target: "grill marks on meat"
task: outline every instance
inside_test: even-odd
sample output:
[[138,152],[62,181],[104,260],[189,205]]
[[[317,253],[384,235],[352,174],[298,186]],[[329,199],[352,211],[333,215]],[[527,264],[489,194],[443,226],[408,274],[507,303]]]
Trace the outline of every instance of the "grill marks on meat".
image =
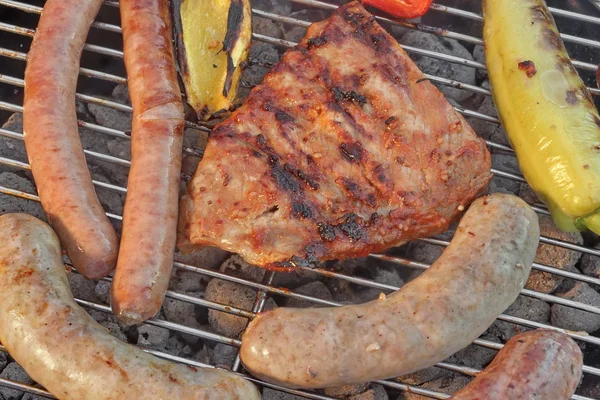
[[441,233],[475,197],[485,189],[491,177],[490,156],[483,142],[436,88],[430,84],[392,37],[387,34],[356,1],[339,8],[328,20],[313,24],[300,44],[286,53],[261,84],[252,91],[245,104],[214,129],[201,162],[182,201],[179,244],[183,250],[204,245],[218,246],[241,255],[250,263],[271,267],[305,266],[320,260],[361,256],[417,238]]

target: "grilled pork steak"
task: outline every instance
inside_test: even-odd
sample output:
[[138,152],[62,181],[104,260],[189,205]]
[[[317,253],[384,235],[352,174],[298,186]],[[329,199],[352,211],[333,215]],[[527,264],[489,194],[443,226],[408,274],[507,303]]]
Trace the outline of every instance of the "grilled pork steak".
[[298,46],[288,51],[259,86],[255,87],[244,105],[213,130],[201,162],[182,201],[179,244],[182,250],[208,245],[238,253],[249,263],[270,267],[307,266],[321,260],[361,256],[415,239],[443,232],[486,186],[491,178],[490,156],[483,142],[433,85],[429,83],[397,43],[357,1],[336,10],[328,20],[311,25],[306,36]]

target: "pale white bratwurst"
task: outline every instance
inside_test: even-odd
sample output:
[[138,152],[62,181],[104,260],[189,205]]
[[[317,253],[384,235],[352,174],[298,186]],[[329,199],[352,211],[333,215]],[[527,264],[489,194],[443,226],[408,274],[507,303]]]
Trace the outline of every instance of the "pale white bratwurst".
[[244,334],[240,355],[244,366],[254,375],[269,382],[295,388],[323,388],[395,377],[431,366],[468,345],[485,331],[491,324],[516,298],[527,280],[535,255],[539,239],[539,227],[537,215],[524,201],[512,195],[494,194],[476,200],[463,217],[452,241],[442,255],[427,271],[388,297],[359,305],[312,309],[281,308],[261,314],[253,320]]
[[0,328],[0,340],[12,356],[27,372],[30,376],[61,400],[126,400],[143,399],[258,400],[261,396],[251,383],[238,376],[221,370],[193,368],[159,359],[113,337],[76,304],[70,290],[57,236],[47,224],[27,214],[6,214],[0,217]]

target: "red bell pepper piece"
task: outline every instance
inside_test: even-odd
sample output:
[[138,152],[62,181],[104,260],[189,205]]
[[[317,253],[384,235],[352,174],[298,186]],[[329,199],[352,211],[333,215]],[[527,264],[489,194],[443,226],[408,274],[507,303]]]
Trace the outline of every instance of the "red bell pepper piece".
[[364,3],[370,5],[396,17],[403,18],[415,18],[421,16],[427,12],[433,0],[363,0]]

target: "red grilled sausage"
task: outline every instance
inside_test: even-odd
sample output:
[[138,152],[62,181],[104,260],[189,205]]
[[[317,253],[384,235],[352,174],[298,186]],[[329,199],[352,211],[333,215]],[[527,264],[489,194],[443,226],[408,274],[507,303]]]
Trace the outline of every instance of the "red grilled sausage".
[[81,54],[90,26],[102,4],[102,0],[48,0],[45,4],[34,39],[29,52],[25,74],[24,111],[24,130],[26,150],[42,205],[50,223],[57,233],[69,257],[79,272],[89,279],[98,279],[105,276],[114,269],[118,250],[118,240],[115,230],[107,218],[94,190],[90,173],[87,166],[78,132],[75,103],[75,93]]
[[260,400],[260,394],[251,383],[234,374],[216,369],[194,368],[160,359],[113,337],[76,304],[70,290],[56,235],[48,225],[28,214],[6,214],[0,217],[0,328],[0,340],[12,356],[27,372],[30,376],[61,400],[139,400],[143,399],[212,400]]
[[129,324],[138,323],[155,315],[161,307],[170,277],[176,238],[176,230],[184,121],[183,106],[175,68],[168,0],[121,0],[120,5],[124,42],[124,54],[133,109],[132,144],[132,161],[128,181],[128,190],[125,204],[121,245],[112,290],[112,309],[122,322]]
[[581,378],[583,361],[581,350],[573,340],[565,334],[550,330],[539,330],[522,333],[509,340],[490,365],[469,384],[450,398],[452,400],[532,400],[536,399],[551,400],[567,400],[573,395]]

